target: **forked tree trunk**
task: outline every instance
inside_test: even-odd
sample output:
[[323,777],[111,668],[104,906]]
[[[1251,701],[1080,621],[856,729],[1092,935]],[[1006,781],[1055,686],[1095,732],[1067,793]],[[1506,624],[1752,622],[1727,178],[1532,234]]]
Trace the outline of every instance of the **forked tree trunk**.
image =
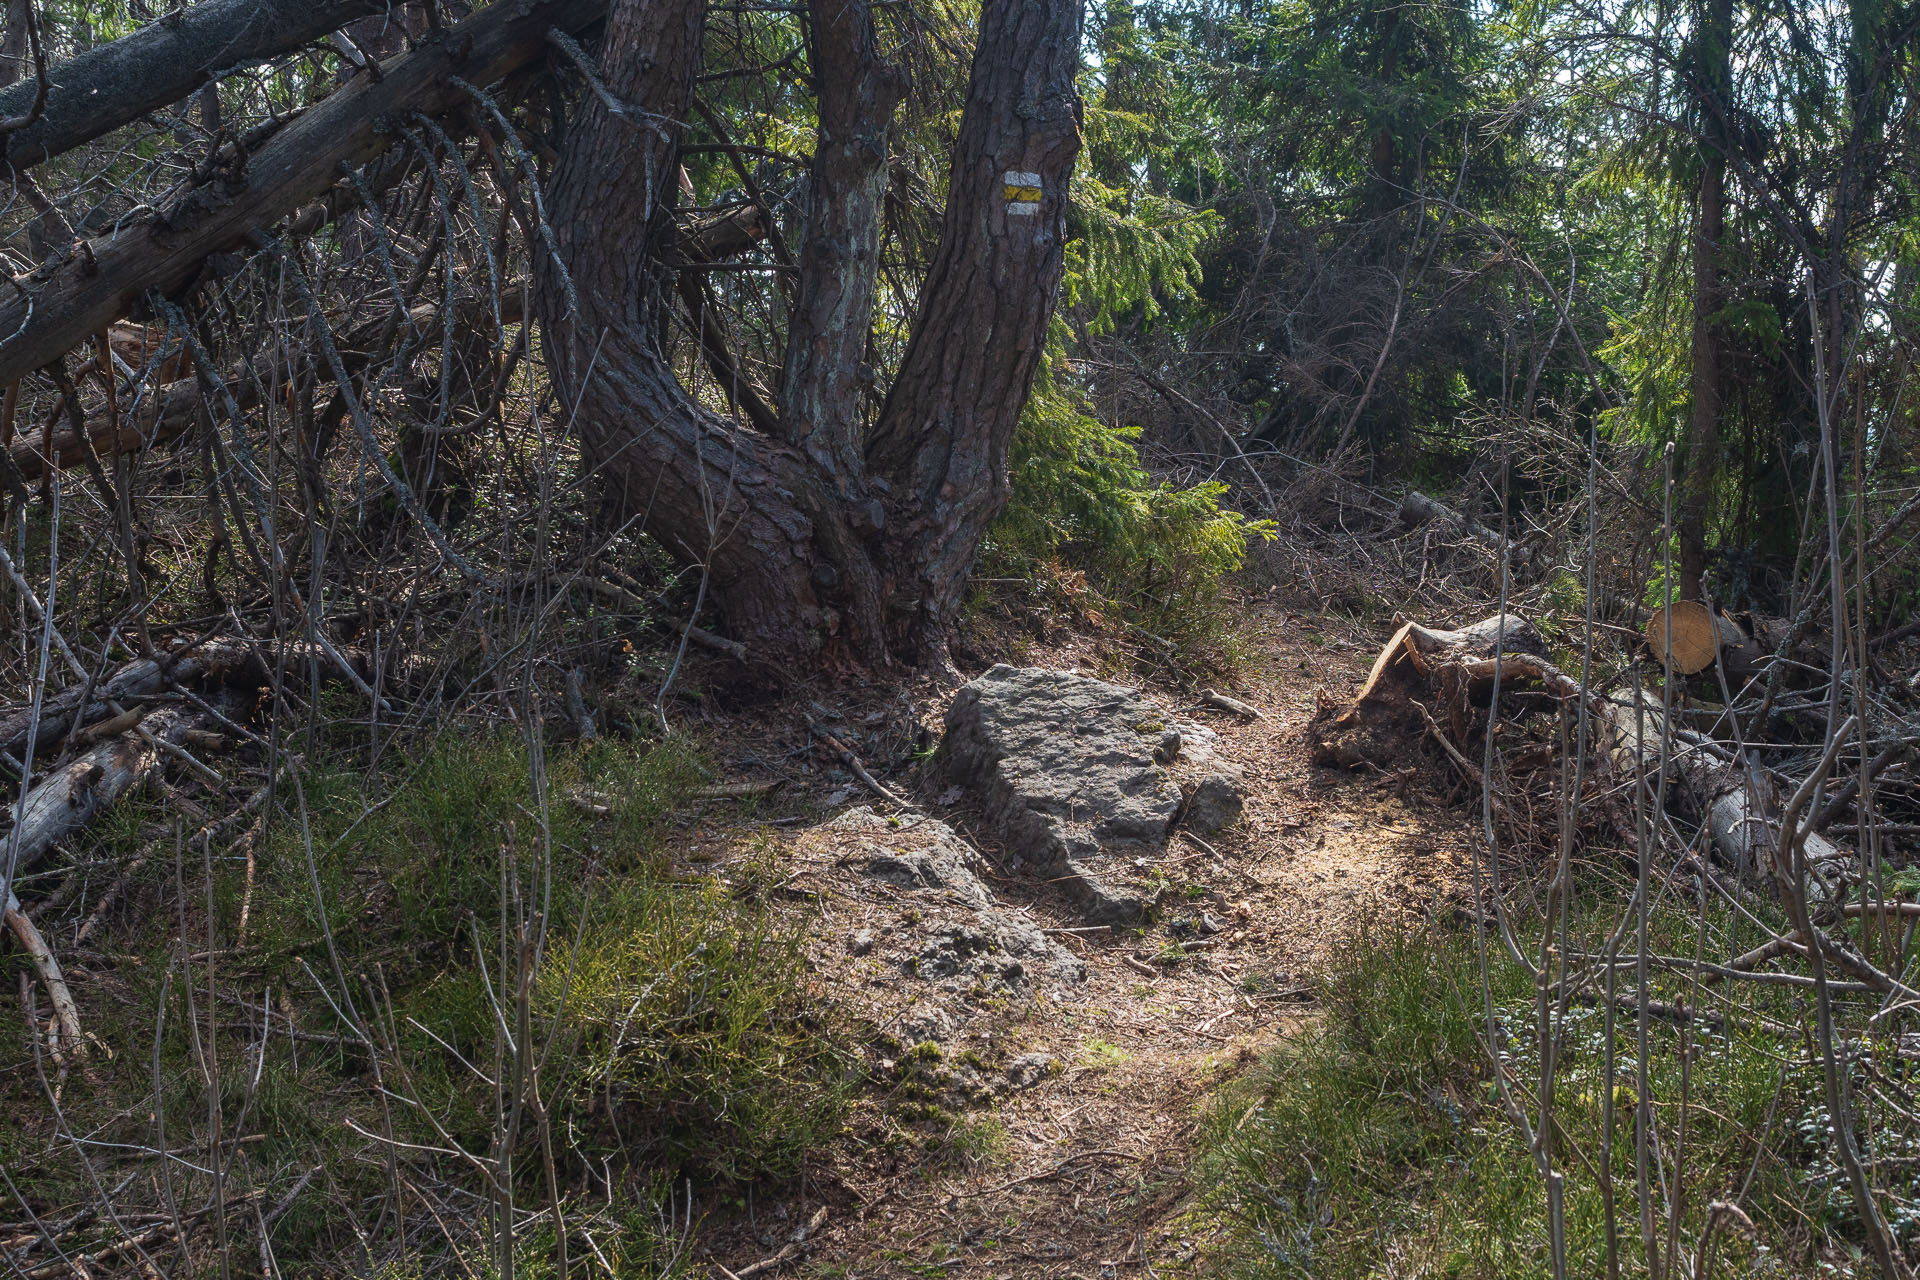
[[618,114],[596,95],[589,99],[566,136],[548,197],[549,220],[566,269],[542,253],[535,288],[548,369],[589,461],[649,532],[705,572],[708,594],[719,604],[737,638],[760,651],[816,648],[825,623],[812,582],[815,529],[798,494],[813,483],[800,451],[709,412],[683,390],[663,351],[668,336],[654,331],[672,231],[669,208],[677,192],[677,155],[702,50],[704,5],[697,0],[621,0],[611,5],[600,58],[601,78],[623,107]]
[[650,533],[705,571],[708,596],[757,658],[774,663],[815,654],[837,634],[866,662],[902,652],[921,662],[944,663],[946,638],[982,537],[1007,498],[1006,454],[1044,342],[1062,266],[1066,183],[1080,143],[1075,89],[1082,0],[987,0],[956,152],[945,223],[907,350],[870,441],[860,413],[884,188],[886,124],[901,88],[875,54],[866,6],[825,0],[814,11],[814,60],[822,110],[777,435],[711,414],[678,385],[656,325],[679,148],[701,52],[702,0],[617,0],[610,13],[599,70],[621,111],[593,99],[571,128],[556,169],[548,210],[567,275],[549,258],[538,267],[538,304],[550,372],[580,433],[585,453]]
[[905,90],[904,77],[877,56],[871,12],[865,0],[811,0],[811,50],[820,124],[807,192],[799,283],[790,320],[782,381],[781,431],[786,440],[803,450],[820,479],[813,492],[823,504],[812,510],[831,572],[819,575],[837,590],[851,647],[872,660],[887,654],[885,587],[873,550],[885,533],[886,511],[867,481],[861,407],[874,373],[867,363],[888,179],[888,123]]

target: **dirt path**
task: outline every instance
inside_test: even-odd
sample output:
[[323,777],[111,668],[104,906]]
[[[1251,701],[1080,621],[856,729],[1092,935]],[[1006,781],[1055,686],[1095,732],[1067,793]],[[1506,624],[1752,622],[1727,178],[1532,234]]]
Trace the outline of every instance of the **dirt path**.
[[[868,1054],[879,1087],[861,1109],[850,1141],[827,1153],[797,1193],[708,1234],[711,1275],[736,1274],[776,1254],[821,1207],[827,1217],[790,1261],[752,1274],[863,1277],[1110,1277],[1178,1272],[1206,1254],[1205,1226],[1189,1211],[1199,1116],[1212,1091],[1313,1014],[1311,976],[1322,948],[1345,933],[1432,908],[1466,866],[1459,814],[1424,799],[1409,777],[1339,778],[1309,766],[1300,740],[1317,685],[1343,697],[1364,675],[1378,639],[1333,625],[1274,621],[1251,638],[1256,648],[1233,692],[1267,713],[1251,724],[1148,690],[1175,710],[1202,719],[1221,734],[1221,752],[1245,771],[1249,795],[1244,821],[1210,842],[1179,836],[1154,869],[1169,882],[1166,903],[1144,936],[1072,931],[1080,922],[1013,880],[993,886],[1003,905],[1022,911],[1086,961],[1083,984],[1035,981],[1030,1000],[1012,1001],[956,1031],[942,1061],[903,1061],[899,981],[851,956],[902,907],[856,885],[831,842],[787,834],[788,891],[819,902],[814,959],[826,996],[877,1030]],[[1003,1064],[1029,1063],[1014,1086]],[[1050,655],[1047,665],[1071,665],[1071,653]]]

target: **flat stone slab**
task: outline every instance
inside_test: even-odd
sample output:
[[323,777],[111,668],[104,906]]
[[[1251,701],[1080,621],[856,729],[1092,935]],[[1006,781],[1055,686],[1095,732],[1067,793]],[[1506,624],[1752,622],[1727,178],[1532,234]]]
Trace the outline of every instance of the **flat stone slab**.
[[1212,731],[1177,723],[1138,691],[1074,673],[1001,665],[962,687],[948,711],[938,760],[947,777],[981,797],[986,817],[1017,861],[1066,891],[1091,924],[1127,925],[1139,921],[1149,903],[1133,859],[1160,853],[1183,809],[1183,790],[1166,767],[1182,754],[1212,757]]
[[908,977],[973,990],[1001,989],[1022,993],[1035,978],[1075,984],[1085,978],[1085,964],[1016,910],[1000,906],[981,877],[988,869],[985,860],[942,821],[917,816],[891,819],[863,806],[838,815],[825,829],[852,840],[859,852],[855,861],[863,875],[925,899],[930,909],[912,933],[891,933],[881,941],[868,931],[849,940],[849,949],[862,956],[878,949]]

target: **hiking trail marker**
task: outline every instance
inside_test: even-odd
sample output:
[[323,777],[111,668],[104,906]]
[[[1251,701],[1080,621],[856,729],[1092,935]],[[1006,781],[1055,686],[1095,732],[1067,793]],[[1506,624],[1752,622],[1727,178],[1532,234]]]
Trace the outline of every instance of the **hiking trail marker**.
[[1008,170],[1004,176],[1004,197],[1007,202],[1006,209],[1008,216],[1036,216],[1039,211],[1039,203],[1042,195],[1040,175],[1036,172]]

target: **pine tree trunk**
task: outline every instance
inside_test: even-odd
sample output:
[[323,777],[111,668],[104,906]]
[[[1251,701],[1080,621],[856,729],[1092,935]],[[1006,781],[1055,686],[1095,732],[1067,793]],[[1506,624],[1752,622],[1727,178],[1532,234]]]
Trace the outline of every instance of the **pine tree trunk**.
[[903,76],[877,56],[871,12],[866,0],[812,0],[812,78],[817,92],[820,125],[806,196],[806,227],[800,253],[801,274],[789,325],[782,382],[781,433],[805,453],[821,478],[820,491],[832,507],[814,512],[851,644],[867,660],[883,660],[887,653],[884,588],[875,554],[887,517],[866,476],[862,403],[874,376],[868,361],[888,176],[888,123],[906,88]]
[[662,351],[666,336],[655,331],[656,300],[669,282],[670,205],[677,192],[677,153],[701,57],[704,7],[698,0],[625,0],[610,7],[600,60],[603,83],[624,107],[617,115],[596,95],[588,99],[564,141],[548,197],[549,219],[566,271],[543,253],[536,276],[536,295],[548,371],[590,463],[651,534],[705,573],[707,590],[737,638],[766,657],[808,651],[820,644],[821,612],[811,582],[814,528],[795,495],[812,482],[799,452],[705,410],[683,390]]
[[1730,107],[1731,0],[1706,0],[1698,37],[1702,74],[1705,79],[1699,109],[1701,137],[1698,148],[1700,164],[1693,242],[1693,306],[1691,352],[1691,414],[1686,467],[1677,518],[1680,552],[1680,598],[1703,600],[1706,559],[1706,527],[1721,454],[1720,418],[1722,409],[1722,335],[1714,317],[1722,308],[1722,241],[1725,229],[1726,171],[1724,116]]
[[944,665],[946,644],[981,542],[1009,496],[1008,448],[1042,353],[1063,268],[1068,183],[1081,143],[1081,103],[1075,87],[1083,14],[1080,0],[986,0],[962,127],[957,140],[941,241],[929,271],[912,336],[869,448],[869,467],[892,487],[900,593],[911,603],[906,642],[922,661]]
[[33,74],[28,29],[30,0],[7,0],[5,15],[4,30],[0,30],[0,87],[9,86]]

